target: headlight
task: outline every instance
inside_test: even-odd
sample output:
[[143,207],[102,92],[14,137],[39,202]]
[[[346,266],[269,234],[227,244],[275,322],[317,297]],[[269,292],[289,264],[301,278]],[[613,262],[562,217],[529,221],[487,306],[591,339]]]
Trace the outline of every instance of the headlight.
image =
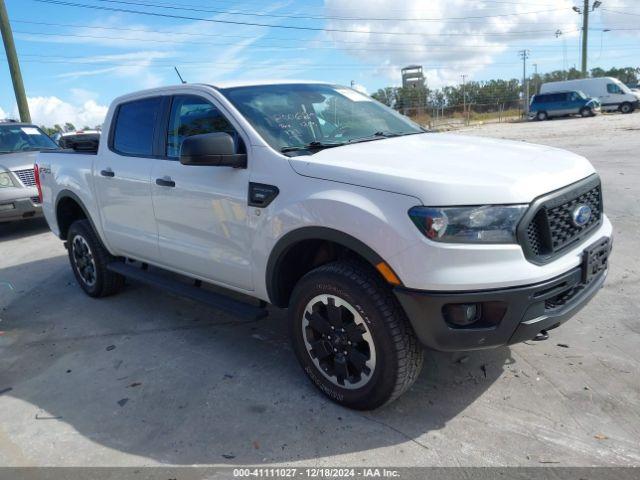
[[509,206],[483,206],[461,207],[414,207],[409,212],[409,216],[421,232],[432,241],[454,243],[516,243],[516,227],[529,205],[511,205]]
[[15,186],[13,181],[12,178],[8,172],[0,172],[0,188],[14,187]]

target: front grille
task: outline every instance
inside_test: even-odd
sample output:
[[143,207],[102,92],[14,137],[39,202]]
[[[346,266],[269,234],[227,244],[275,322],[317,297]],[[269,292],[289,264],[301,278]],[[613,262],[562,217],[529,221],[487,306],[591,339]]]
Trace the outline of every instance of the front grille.
[[[582,182],[575,186],[544,197],[533,204],[532,209],[525,217],[522,224],[519,228],[519,238],[527,257],[535,263],[546,263],[583,238],[602,221],[602,199],[600,181],[595,177]],[[573,218],[574,210],[581,205],[585,205],[591,208],[591,217],[585,225],[579,226],[574,223]]]
[[23,170],[13,171],[18,177],[21,182],[24,186],[31,187],[36,185],[35,178],[35,174],[33,169],[27,169]]

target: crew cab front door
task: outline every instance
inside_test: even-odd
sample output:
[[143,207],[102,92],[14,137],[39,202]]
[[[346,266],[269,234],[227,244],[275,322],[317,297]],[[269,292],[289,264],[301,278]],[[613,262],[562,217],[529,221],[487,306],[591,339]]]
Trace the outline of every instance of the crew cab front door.
[[172,100],[165,133],[165,158],[154,161],[152,172],[152,197],[159,237],[159,248],[162,265],[180,273],[199,277],[216,283],[248,290],[253,290],[252,280],[251,253],[253,234],[247,219],[248,208],[247,201],[249,174],[247,169],[226,167],[182,165],[179,160],[182,142],[187,136],[216,132],[226,132],[233,136],[239,153],[246,153],[245,144],[237,130],[213,103],[211,99],[190,95],[176,95]]
[[101,150],[94,163],[94,170],[96,194],[100,207],[101,220],[105,239],[112,253],[140,260],[154,262],[158,259],[158,235],[151,197],[151,170],[155,159],[158,128],[164,104],[168,101],[168,97],[147,97],[120,104],[113,116],[108,141],[108,148]]

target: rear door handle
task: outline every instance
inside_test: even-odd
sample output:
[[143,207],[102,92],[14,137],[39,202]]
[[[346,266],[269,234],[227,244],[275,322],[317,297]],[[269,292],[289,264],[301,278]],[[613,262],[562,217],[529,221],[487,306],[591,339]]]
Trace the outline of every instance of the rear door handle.
[[165,177],[161,178],[157,178],[156,180],[156,184],[160,186],[169,187],[175,187],[175,181],[174,181],[169,177]]
[[100,174],[105,177],[114,177],[115,175],[115,174],[111,168],[108,168],[104,170],[101,170]]

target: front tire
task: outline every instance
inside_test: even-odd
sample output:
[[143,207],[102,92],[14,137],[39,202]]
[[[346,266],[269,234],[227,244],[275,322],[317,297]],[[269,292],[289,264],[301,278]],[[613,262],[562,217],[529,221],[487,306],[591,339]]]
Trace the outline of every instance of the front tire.
[[626,102],[620,105],[620,112],[624,114],[632,113],[634,109],[633,107],[634,106],[629,103]]
[[592,112],[591,108],[585,107],[580,111],[580,115],[584,118],[588,117],[593,116],[593,112]]
[[423,364],[423,351],[403,311],[386,283],[368,266],[357,263],[337,261],[320,267],[310,272],[299,281],[294,290],[289,310],[289,323],[293,347],[298,359],[309,378],[330,399],[344,406],[361,410],[377,408],[396,399],[415,382]]
[[542,111],[537,113],[536,118],[539,121],[544,121],[548,119],[548,115],[546,112]]
[[87,219],[75,221],[70,227],[67,238],[68,254],[73,272],[81,288],[91,297],[103,297],[117,293],[123,286],[125,280],[123,276],[107,270],[108,263],[116,260],[106,249],[94,231],[91,224]]

